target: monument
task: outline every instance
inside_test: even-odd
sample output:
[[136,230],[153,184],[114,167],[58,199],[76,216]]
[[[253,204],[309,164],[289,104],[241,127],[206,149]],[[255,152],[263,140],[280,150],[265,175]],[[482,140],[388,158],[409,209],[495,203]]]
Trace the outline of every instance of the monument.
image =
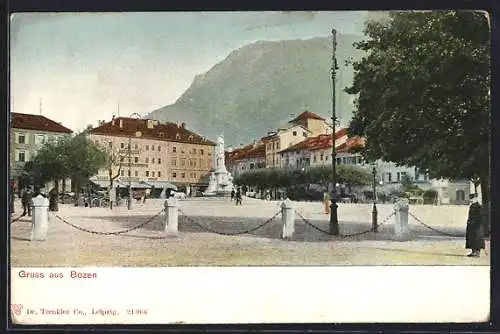
[[234,188],[233,182],[233,178],[227,170],[225,165],[225,161],[224,140],[222,135],[217,138],[217,145],[215,148],[214,157],[215,155],[215,168],[210,177],[209,184],[205,192],[203,192],[203,196],[225,196],[229,195]]

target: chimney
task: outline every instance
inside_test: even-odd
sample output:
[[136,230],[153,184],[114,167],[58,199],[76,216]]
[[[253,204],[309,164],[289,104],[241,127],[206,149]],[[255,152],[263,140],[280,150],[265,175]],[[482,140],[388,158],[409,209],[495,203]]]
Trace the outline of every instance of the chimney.
[[112,116],[112,121],[111,122],[112,126],[115,126],[115,115]]
[[180,128],[181,126],[180,125],[180,121],[177,121],[177,127]]
[[184,130],[185,126],[185,123],[183,123],[185,122],[181,123],[181,126]]
[[92,130],[93,128],[94,127],[90,124],[88,125],[87,126],[87,130]]
[[119,127],[122,128],[123,128],[123,121],[121,118],[119,121]]

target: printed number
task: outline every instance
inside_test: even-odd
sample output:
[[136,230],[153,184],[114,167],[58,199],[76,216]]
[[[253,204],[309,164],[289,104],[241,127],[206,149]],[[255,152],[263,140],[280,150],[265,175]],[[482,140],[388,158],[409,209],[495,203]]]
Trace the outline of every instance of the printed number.
[[127,315],[147,315],[147,310],[145,309],[127,309],[126,311]]

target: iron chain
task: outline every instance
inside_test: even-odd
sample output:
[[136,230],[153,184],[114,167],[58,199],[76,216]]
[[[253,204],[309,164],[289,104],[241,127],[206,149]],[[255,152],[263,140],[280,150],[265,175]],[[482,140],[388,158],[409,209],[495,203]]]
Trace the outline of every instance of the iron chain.
[[463,235],[452,234],[438,230],[430,226],[414,215],[410,212],[409,211],[409,215],[413,218],[419,223],[421,224],[428,229],[433,231],[439,234],[448,236],[453,237],[462,237],[465,235],[461,234]]
[[215,233],[221,235],[232,236],[236,235],[247,234],[255,231],[270,223],[273,219],[281,213],[281,210],[279,211],[270,218],[263,223],[255,227],[251,228],[247,230],[236,232],[225,232],[217,231],[208,227],[198,223],[188,216],[180,209],[179,210],[179,211],[188,221],[197,226],[209,232]]
[[[340,233],[337,235],[325,230],[318,227],[308,221],[300,212],[296,211],[298,215],[306,224],[323,233],[330,235],[344,237],[350,237],[357,236],[373,232],[373,227],[368,230],[367,230],[360,232],[349,234],[340,234]],[[386,223],[391,217],[395,215],[395,212],[393,212],[379,224],[377,224],[377,227],[379,227]]]
[[104,235],[118,235],[132,231],[140,228],[144,226],[149,223],[160,215],[164,210],[163,208],[161,211],[150,218],[146,221],[138,225],[124,230],[112,232],[107,232],[93,231],[73,224],[68,221],[57,215],[53,215],[64,223],[72,227],[81,231],[93,234]]

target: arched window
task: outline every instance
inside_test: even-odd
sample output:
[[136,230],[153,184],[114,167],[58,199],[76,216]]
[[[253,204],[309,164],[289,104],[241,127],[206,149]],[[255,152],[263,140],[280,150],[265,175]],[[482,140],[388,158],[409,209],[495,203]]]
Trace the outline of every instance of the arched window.
[[176,139],[179,140],[180,138],[180,134],[177,133],[176,135]]
[[465,199],[465,191],[463,190],[457,190],[456,193],[456,200],[459,201],[464,201]]

